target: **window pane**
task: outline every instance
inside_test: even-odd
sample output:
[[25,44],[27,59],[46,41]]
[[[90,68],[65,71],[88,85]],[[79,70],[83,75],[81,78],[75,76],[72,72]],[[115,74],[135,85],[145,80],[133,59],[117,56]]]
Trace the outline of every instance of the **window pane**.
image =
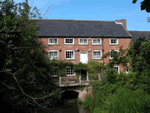
[[69,56],[69,52],[67,50],[66,54],[66,58],[71,58]]
[[100,39],[93,39],[93,43],[96,44],[100,44]]
[[52,58],[53,54],[52,52],[49,52],[49,57]]
[[74,54],[73,56],[73,51],[71,51],[70,54],[71,54],[71,58],[73,58]]
[[98,51],[97,54],[97,58],[100,58],[100,51]]
[[57,39],[56,40],[55,38],[54,43],[57,44]]
[[69,75],[74,75],[73,68],[66,68],[66,74]]
[[101,52],[99,51],[94,51],[93,54],[93,58],[101,58]]
[[49,43],[52,43],[52,39],[49,39]]
[[117,39],[111,39],[111,43],[115,43],[113,44],[117,43]]
[[96,52],[93,52],[93,58],[96,58]]
[[49,39],[49,43],[53,44],[57,44],[57,39]]
[[96,42],[100,44],[100,39],[97,39],[98,42]]
[[66,58],[74,58],[74,52],[72,51],[66,51]]
[[65,43],[67,43],[70,44],[68,43],[73,44],[73,39],[65,39]]
[[83,39],[80,39],[80,43],[83,43]]
[[54,56],[57,56],[57,51],[54,51]]
[[65,39],[66,42],[64,43],[69,43],[69,39]]
[[118,73],[118,68],[119,67],[115,67],[113,68],[117,70]]
[[57,58],[58,58],[58,51],[50,51],[49,53],[49,57],[50,59]]
[[93,43],[97,43],[97,40],[95,39],[93,39]]
[[87,39],[84,39],[84,44],[87,44]]
[[53,71],[53,75],[58,75],[58,69],[54,69]]

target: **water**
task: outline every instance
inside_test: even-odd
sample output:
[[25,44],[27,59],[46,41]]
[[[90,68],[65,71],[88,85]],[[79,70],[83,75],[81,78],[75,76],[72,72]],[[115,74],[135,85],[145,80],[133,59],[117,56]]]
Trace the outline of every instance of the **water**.
[[51,108],[48,113],[91,113],[90,110],[86,109],[81,106],[78,107],[77,104],[77,99],[65,99],[63,105],[58,105],[54,107]]

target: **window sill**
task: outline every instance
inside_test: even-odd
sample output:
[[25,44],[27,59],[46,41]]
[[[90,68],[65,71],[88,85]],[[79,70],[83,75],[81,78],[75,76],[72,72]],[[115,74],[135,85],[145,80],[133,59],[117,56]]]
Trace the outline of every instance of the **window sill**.
[[60,77],[57,75],[51,75],[51,77]]
[[93,58],[93,60],[101,60],[101,58]]
[[120,45],[118,44],[109,44],[112,45]]
[[49,46],[52,45],[59,45],[57,44],[48,44]]
[[80,44],[78,45],[84,46],[88,46],[88,44]]
[[100,44],[91,44],[94,45],[102,45]]
[[76,45],[74,44],[66,44],[65,42],[65,45]]
[[65,75],[68,76],[77,76],[75,75]]
[[75,60],[75,58],[73,59],[66,59],[65,57],[65,60]]
[[59,60],[59,58],[55,59],[55,58],[49,60]]

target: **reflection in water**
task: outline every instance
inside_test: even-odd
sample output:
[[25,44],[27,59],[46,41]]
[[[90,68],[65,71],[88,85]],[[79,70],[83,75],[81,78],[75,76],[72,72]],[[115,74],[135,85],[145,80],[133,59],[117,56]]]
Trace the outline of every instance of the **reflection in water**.
[[47,113],[91,113],[90,110],[84,109],[81,105],[79,108],[77,105],[77,99],[65,99],[63,105],[56,106],[51,108],[49,112]]

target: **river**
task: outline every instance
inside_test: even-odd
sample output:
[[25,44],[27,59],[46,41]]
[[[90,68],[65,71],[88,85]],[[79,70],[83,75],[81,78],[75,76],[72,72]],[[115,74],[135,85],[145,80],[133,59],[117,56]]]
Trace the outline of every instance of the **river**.
[[54,107],[51,108],[48,113],[91,113],[90,110],[86,109],[81,106],[78,107],[77,104],[77,99],[65,99],[63,103],[63,105],[58,105]]

